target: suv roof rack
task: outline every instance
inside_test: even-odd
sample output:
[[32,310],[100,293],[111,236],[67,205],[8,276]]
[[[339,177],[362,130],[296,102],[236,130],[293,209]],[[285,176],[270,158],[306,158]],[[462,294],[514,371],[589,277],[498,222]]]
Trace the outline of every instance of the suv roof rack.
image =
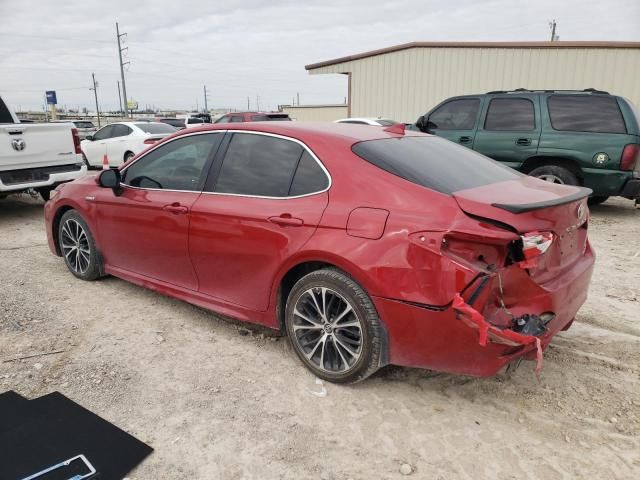
[[502,90],[490,91],[486,94],[501,94],[521,92],[542,92],[546,93],[567,92],[581,92],[599,94],[604,94],[609,95],[610,93],[606,91],[600,90],[593,88],[587,88],[582,90],[568,89],[563,90],[561,89],[536,89],[519,88],[512,90]]

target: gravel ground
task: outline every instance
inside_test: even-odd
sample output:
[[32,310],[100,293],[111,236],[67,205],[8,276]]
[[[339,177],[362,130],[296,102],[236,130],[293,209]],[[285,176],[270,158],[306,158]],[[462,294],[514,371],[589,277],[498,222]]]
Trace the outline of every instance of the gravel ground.
[[[24,195],[0,200],[0,271],[4,272],[0,298],[0,392],[11,389],[31,398],[57,390],[152,445],[156,451],[129,476],[133,479],[240,479],[390,479],[408,477],[424,479],[574,479],[579,478],[640,479],[640,211],[626,200],[612,200],[592,209],[590,237],[599,256],[589,298],[571,329],[556,336],[546,353],[540,384],[532,373],[533,364],[525,362],[509,376],[479,379],[388,366],[366,382],[353,386],[319,385],[302,366],[287,342],[255,327],[250,328],[114,278],[88,283],[75,279],[46,247],[41,202]],[[60,352],[19,361],[17,357],[48,352]]]

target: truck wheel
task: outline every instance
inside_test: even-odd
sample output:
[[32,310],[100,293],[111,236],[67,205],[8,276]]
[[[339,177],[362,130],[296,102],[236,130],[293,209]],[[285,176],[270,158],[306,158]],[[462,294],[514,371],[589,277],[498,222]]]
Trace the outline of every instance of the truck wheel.
[[299,358],[314,375],[327,381],[338,383],[354,383],[365,379],[380,367],[384,341],[383,327],[372,301],[364,290],[350,277],[336,269],[322,269],[308,274],[299,280],[292,289],[288,297],[285,312],[285,324],[288,335]]
[[580,183],[576,175],[571,171],[564,167],[556,165],[546,165],[535,168],[528,174],[551,183],[573,185],[579,185]]
[[49,200],[50,198],[50,193],[53,188],[49,187],[45,187],[47,188],[43,188],[37,189],[37,190],[41,197],[45,202]]
[[591,206],[598,205],[605,202],[609,197],[610,196],[592,196],[588,198],[588,204]]

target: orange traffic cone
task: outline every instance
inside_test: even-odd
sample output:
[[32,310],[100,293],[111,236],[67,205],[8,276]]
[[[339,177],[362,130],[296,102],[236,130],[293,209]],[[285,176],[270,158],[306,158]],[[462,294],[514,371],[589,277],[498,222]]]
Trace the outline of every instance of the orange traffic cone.
[[107,154],[105,153],[103,157],[103,170],[106,170],[110,168],[109,164],[109,160]]

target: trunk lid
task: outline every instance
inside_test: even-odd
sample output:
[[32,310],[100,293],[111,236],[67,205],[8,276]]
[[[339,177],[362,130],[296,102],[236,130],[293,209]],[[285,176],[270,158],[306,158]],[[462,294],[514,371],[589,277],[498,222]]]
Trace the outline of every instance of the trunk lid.
[[592,190],[585,188],[554,184],[526,176],[517,179],[456,192],[452,195],[462,210],[470,216],[489,220],[511,229],[522,235],[533,232],[550,232],[555,235],[550,248],[535,262],[536,266],[529,269],[537,283],[544,283],[558,276],[584,253],[587,243],[587,221],[588,217],[587,198]]

